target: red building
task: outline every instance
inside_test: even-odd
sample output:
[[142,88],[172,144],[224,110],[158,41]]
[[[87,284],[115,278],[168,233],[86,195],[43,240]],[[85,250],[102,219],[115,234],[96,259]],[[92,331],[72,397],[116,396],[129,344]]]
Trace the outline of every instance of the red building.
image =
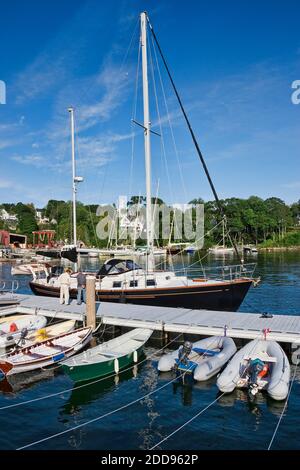
[[36,247],[40,248],[49,247],[53,247],[54,245],[55,230],[39,230],[41,231],[36,231],[32,232],[33,236],[33,246]]
[[28,236],[19,234],[13,233],[11,233],[5,230],[0,230],[0,246],[8,247],[10,246],[26,248],[27,246],[27,237]]

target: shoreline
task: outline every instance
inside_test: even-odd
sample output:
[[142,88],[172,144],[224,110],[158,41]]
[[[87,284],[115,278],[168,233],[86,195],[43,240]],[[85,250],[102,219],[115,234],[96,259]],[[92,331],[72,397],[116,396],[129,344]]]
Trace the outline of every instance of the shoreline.
[[259,252],[268,252],[293,251],[300,251],[300,246],[292,246],[288,247],[282,246],[280,247],[258,247]]

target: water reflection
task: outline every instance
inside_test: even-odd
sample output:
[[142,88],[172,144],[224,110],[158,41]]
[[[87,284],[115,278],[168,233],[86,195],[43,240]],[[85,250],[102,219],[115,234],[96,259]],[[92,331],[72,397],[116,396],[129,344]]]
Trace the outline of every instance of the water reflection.
[[53,379],[55,375],[55,371],[50,369],[44,370],[37,370],[25,373],[14,375],[7,377],[0,381],[0,391],[4,394],[9,394],[16,395],[20,391],[24,389],[28,389],[38,385],[39,382],[48,380],[49,381]]
[[272,413],[273,415],[280,416],[283,410],[285,402],[273,400],[266,392],[260,392],[254,397],[250,397],[247,390],[239,389],[235,389],[232,393],[221,396],[218,401],[219,405],[223,407],[231,407],[235,406],[239,402],[244,403],[249,412],[258,416],[262,416],[262,408],[267,407],[268,411]]
[[137,377],[138,371],[137,365],[130,370],[126,371],[118,375],[112,377],[108,377],[98,382],[94,380],[85,382],[84,384],[80,383],[75,384],[70,396],[66,403],[62,407],[60,413],[61,416],[68,415],[74,415],[81,411],[82,407],[90,404],[100,399],[101,397],[114,390],[116,386],[133,378]]

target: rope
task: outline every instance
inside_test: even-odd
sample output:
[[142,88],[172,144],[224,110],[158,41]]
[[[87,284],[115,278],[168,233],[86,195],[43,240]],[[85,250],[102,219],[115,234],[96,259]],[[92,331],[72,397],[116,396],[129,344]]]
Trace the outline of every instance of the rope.
[[[178,380],[178,378],[183,378],[187,374],[189,370],[192,366],[192,365],[182,374],[178,375],[173,379],[160,387],[148,393],[143,396],[136,399],[122,406],[104,414],[98,417],[92,419],[68,429],[52,435],[34,442],[21,447],[16,450],[21,450],[49,440],[60,436],[93,423],[124,409],[140,401],[141,401],[166,387],[170,384]],[[199,356],[200,357],[204,355],[207,349]],[[204,412],[205,410],[201,411]]]
[[[201,415],[220,399],[224,394],[225,396],[225,392],[224,391],[221,395],[211,402],[211,403],[201,410],[195,415],[186,422],[164,438],[148,450],[153,450],[159,446],[164,442],[166,441],[174,435],[193,421],[198,417]],[[256,342],[261,334],[260,332],[255,340]],[[241,376],[242,377],[246,371],[246,368]],[[255,344],[254,344],[252,349],[251,351],[255,348]],[[205,354],[205,351],[202,353]]]
[[176,429],[171,433],[164,438],[148,450],[153,450],[159,446],[164,442],[166,441],[174,435],[193,421],[207,410],[221,398],[225,393],[225,392],[221,394],[221,395],[211,402],[211,403],[201,410],[195,415],[182,425]]
[[[190,133],[193,142],[197,153],[207,178],[219,210],[225,219],[226,216],[223,205],[220,200],[213,182],[206,163],[193,130],[190,122],[175,84],[173,79],[169,68],[159,43],[151,23],[147,15],[147,20],[153,37],[161,58],[164,65],[171,84],[174,92],[176,96],[179,106],[182,112]],[[242,261],[241,259],[235,242],[231,241],[232,242],[237,256],[242,265]]]
[[[46,396],[36,398],[29,400],[0,407],[0,411],[8,409],[17,407],[50,398],[57,396],[95,384],[113,377],[117,374],[114,373],[91,382],[85,383],[72,388],[46,395]],[[119,373],[119,375],[134,368],[134,367],[138,366],[147,361],[158,353],[162,351],[179,338],[183,334],[181,333],[168,343],[162,348],[156,351],[141,361],[125,369],[122,369]]]
[[297,368],[298,367],[298,363],[297,361],[294,372],[292,380],[290,384],[289,390],[283,409],[281,413],[278,421],[271,439],[267,449],[268,451],[272,449],[271,448],[275,438],[280,425],[287,406],[291,391],[295,380]]
[[123,410],[136,403],[152,395],[165,388],[172,383],[176,381],[179,377],[175,377],[175,378],[165,384],[161,386],[156,389],[149,392],[143,396],[136,399],[128,403],[97,417],[80,424],[68,429],[28,444],[24,446],[18,448],[15,450],[22,450],[34,446],[38,444],[52,439],[86,426],[90,424],[98,421],[118,412]]

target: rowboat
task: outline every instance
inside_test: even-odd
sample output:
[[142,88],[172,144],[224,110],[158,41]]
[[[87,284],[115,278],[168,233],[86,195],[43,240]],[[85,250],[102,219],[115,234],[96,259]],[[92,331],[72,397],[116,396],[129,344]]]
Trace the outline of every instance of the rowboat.
[[9,376],[13,374],[21,373],[45,367],[61,361],[71,356],[83,348],[91,339],[93,328],[90,326],[60,335],[54,338],[47,339],[35,344],[10,353],[5,356],[0,357],[0,377]]
[[26,315],[21,318],[13,320],[10,319],[0,325],[0,348],[4,348],[13,345],[18,341],[19,341],[24,334],[24,329],[27,332],[25,333],[35,331],[46,326],[47,320],[44,316],[36,315]]
[[62,366],[65,371],[75,382],[79,382],[97,378],[111,374],[118,374],[119,370],[123,369],[133,363],[137,363],[143,347],[152,334],[152,330],[148,329],[137,328],[131,331],[109,341],[101,344],[84,352],[69,360],[65,361]]
[[287,396],[289,388],[290,372],[290,365],[285,353],[279,344],[275,341],[263,340],[253,340],[237,352],[224,370],[218,378],[217,385],[220,391],[226,393],[230,393],[236,388],[247,388],[251,395],[255,396],[259,390],[266,390],[271,397],[276,400],[284,400]]
[[161,372],[166,372],[173,369],[179,374],[188,374],[192,375],[196,381],[205,381],[217,374],[220,370],[236,352],[236,347],[232,338],[225,336],[215,336],[200,340],[194,343],[187,341],[177,350],[162,356],[159,361],[158,366],[158,370]]
[[27,335],[22,346],[26,347],[47,339],[51,339],[55,337],[74,330],[75,325],[76,321],[74,320],[69,320],[61,322],[46,327],[38,330]]

